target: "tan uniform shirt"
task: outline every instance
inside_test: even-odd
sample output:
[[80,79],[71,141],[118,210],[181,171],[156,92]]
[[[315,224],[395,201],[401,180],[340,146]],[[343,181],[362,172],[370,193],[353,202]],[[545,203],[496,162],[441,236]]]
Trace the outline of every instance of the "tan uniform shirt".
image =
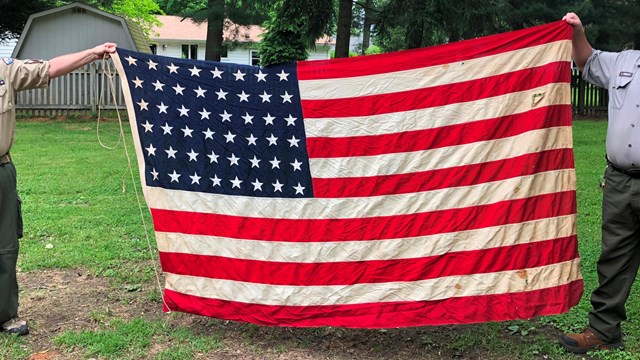
[[22,61],[9,58],[2,58],[0,61],[0,156],[8,153],[13,141],[15,125],[15,92],[23,90],[47,87],[49,83],[49,64],[47,61],[35,60],[26,60]]

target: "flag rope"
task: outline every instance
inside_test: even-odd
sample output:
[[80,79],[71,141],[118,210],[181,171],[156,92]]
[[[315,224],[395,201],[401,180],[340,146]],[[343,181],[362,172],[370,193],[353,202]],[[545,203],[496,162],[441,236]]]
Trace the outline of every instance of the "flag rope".
[[[130,174],[141,220],[143,226],[148,248],[153,265],[157,286],[160,294],[163,294],[163,287],[161,283],[159,269],[158,271],[159,257],[153,255],[158,253],[152,249],[148,226],[144,217],[143,208],[135,178],[132,166],[131,158],[127,148],[121,116],[119,110],[114,81],[114,71],[112,71],[109,59],[106,53],[103,59],[104,65],[102,83],[104,85],[105,78],[109,79],[108,83],[115,107],[120,131],[118,141],[114,147],[109,147],[104,144],[100,138],[99,133],[100,116],[103,103],[102,91],[101,92],[98,105],[97,133],[98,141],[103,148],[113,150],[122,142],[127,162],[128,169]],[[169,314],[171,311],[165,301],[164,296],[161,296],[163,304]],[[123,175],[123,192],[125,189]],[[118,56],[116,53],[112,56]],[[103,85],[100,89],[104,89]]]

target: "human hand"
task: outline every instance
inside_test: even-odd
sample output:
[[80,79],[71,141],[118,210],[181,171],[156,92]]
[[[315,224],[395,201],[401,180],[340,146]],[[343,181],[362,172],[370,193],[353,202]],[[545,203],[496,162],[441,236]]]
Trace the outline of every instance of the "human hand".
[[109,55],[110,53],[114,53],[116,50],[117,44],[108,42],[101,45],[99,45],[90,50],[93,55],[94,55],[96,60],[104,58],[109,59]]
[[571,12],[569,12],[561,19],[564,20],[575,28],[581,28],[582,24],[580,19],[575,13]]

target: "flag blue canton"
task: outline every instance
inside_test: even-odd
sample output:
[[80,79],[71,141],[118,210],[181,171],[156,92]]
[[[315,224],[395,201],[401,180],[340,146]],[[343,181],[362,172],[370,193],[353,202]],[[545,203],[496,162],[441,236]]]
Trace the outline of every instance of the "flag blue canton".
[[130,89],[145,166],[145,181],[148,186],[170,189],[255,197],[312,197],[313,193],[295,63],[263,68],[244,65],[163,57],[118,49]]

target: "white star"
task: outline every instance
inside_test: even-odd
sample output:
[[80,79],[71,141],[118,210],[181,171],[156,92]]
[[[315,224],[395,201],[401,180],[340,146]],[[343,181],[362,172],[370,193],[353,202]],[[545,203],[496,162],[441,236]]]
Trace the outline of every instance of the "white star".
[[169,67],[170,74],[172,73],[176,73],[177,75],[177,70],[179,67],[174,65],[172,62],[171,65],[167,65],[168,69]]
[[290,147],[299,147],[298,143],[300,140],[301,139],[296,139],[294,135],[293,134],[291,139],[287,139],[288,142],[290,142]]
[[271,136],[268,138],[267,139],[269,142],[269,146],[273,145],[277,145],[277,139],[279,138],[275,137],[272,133]]
[[202,178],[195,172],[194,171],[194,175],[190,175],[192,182],[191,184],[200,184],[199,181]]
[[204,89],[203,89],[199,86],[198,85],[198,90],[194,89],[194,93],[195,91],[197,95],[197,99],[199,97],[205,97],[204,93],[208,90]]
[[240,97],[240,102],[244,101],[248,102],[248,99],[250,95],[245,93],[243,89],[242,94],[238,94],[236,95]]
[[177,152],[176,150],[172,149],[171,145],[170,148],[167,150],[164,151],[167,153],[168,158],[176,158],[175,155]]
[[214,178],[210,178],[210,179],[212,182],[212,187],[219,186],[221,186],[221,179],[216,176],[218,175],[214,175]]
[[177,94],[185,95],[183,93],[183,91],[185,88],[180,86],[178,83],[173,89],[175,90],[177,96]]
[[163,135],[169,134],[170,135],[172,134],[171,131],[173,127],[169,126],[168,123],[165,123],[165,125],[161,127],[164,130]]
[[274,186],[274,192],[282,192],[282,187],[284,185],[280,183],[279,180],[276,180],[276,183],[271,184]]
[[277,159],[278,158],[274,156],[274,159],[270,161],[269,161],[272,165],[272,169],[279,168],[280,168],[279,165],[281,161]]
[[159,108],[159,115],[160,113],[164,113],[166,114],[167,112],[167,108],[169,107],[163,104],[165,103],[161,102],[161,104],[156,106]]
[[289,114],[289,117],[285,118],[284,118],[287,122],[287,126],[295,126],[295,121],[298,119],[291,116],[293,115]]
[[256,142],[257,139],[259,139],[253,136],[255,135],[251,134],[250,133],[250,137],[245,138],[248,140],[248,145],[257,145]]
[[263,183],[259,182],[260,181],[256,178],[255,182],[251,183],[254,187],[253,191],[254,190],[255,191],[259,190],[262,191],[262,187]]
[[230,180],[230,181],[232,184],[232,188],[234,188],[236,187],[240,189],[240,184],[241,186],[242,181],[238,179],[237,175],[234,180]]
[[273,121],[275,118],[268,113],[266,117],[263,117],[263,118],[265,121],[265,125],[274,125]]
[[285,94],[280,96],[283,98],[283,103],[289,102],[290,103],[291,103],[291,99],[293,96],[294,95],[289,95],[287,91],[285,91]]
[[224,72],[219,70],[218,70],[216,66],[211,72],[213,74],[213,78],[217,78],[215,77],[222,79],[221,74]]
[[301,165],[303,164],[296,159],[294,159],[294,163],[290,163],[294,169],[293,171],[299,170],[300,172],[301,170]]
[[145,102],[144,99],[141,99],[141,101],[137,103],[140,107],[140,110],[148,110],[147,106],[148,106],[149,103]]
[[296,194],[301,194],[301,195],[305,194],[303,192],[303,190],[306,188],[300,185],[302,184],[298,183],[298,185],[293,187],[296,191]]
[[158,63],[153,62],[150,58],[147,63],[149,67],[148,69],[150,70],[151,69],[157,70],[156,65],[157,67]]
[[166,85],[162,83],[158,80],[156,80],[156,82],[152,84],[155,88],[155,91],[159,91],[157,90],[163,91],[163,86],[165,86]]
[[218,163],[218,159],[219,155],[215,154],[216,153],[212,151],[212,153],[208,155],[207,155],[210,159],[210,163]]
[[259,168],[259,162],[262,160],[258,159],[257,158],[255,154],[253,158],[254,159],[249,159],[249,160],[251,163],[252,164],[251,167],[252,168],[256,167]]
[[159,174],[154,167],[151,172],[150,172],[153,177],[153,180],[158,180],[158,176]]
[[252,118],[253,120],[254,116],[249,115],[247,111],[246,114],[243,116],[241,117],[245,120],[245,124],[249,124],[249,123],[253,124],[252,122]]
[[285,73],[283,69],[281,72],[282,73],[276,74],[279,78],[279,81],[288,81],[288,79],[289,73]]
[[234,75],[236,79],[234,80],[238,81],[240,80],[244,81],[244,77],[246,74],[241,72],[239,68],[237,72],[238,73],[232,74]]
[[151,155],[155,156],[155,152],[156,148],[155,149],[151,143],[148,148],[144,148],[148,151],[148,156],[152,156]]
[[232,152],[232,156],[227,158],[230,162],[230,166],[235,165],[239,165],[238,161],[241,159],[237,157]]
[[259,95],[260,98],[262,98],[262,103],[267,102],[271,103],[270,102],[270,98],[272,95],[266,93],[266,91],[264,91],[263,94]]
[[172,174],[168,174],[171,178],[171,182],[179,182],[179,178],[181,175],[176,173],[175,169]]
[[227,132],[229,133],[223,136],[226,138],[226,143],[230,143],[229,142],[233,143],[236,136],[237,135],[233,134],[229,131]]
[[208,112],[203,106],[203,110],[200,112],[199,113],[201,116],[201,120],[206,119],[204,118],[209,119],[209,114],[210,116],[211,112]]
[[128,57],[124,59],[127,60],[129,64],[127,65],[133,65],[137,66],[137,59],[135,59],[130,56],[128,56]]
[[131,81],[135,84],[135,88],[139,88],[138,87],[142,88],[142,84],[144,81],[139,79],[136,75],[136,79]]
[[205,136],[205,141],[206,139],[210,139],[214,140],[213,139],[212,135],[216,133],[212,131],[211,131],[208,127],[206,131],[203,131],[203,133]]
[[186,128],[180,129],[183,131],[184,135],[184,137],[193,137],[192,134],[193,130],[191,129],[187,126],[184,127]]
[[223,99],[227,100],[226,99],[226,94],[227,96],[228,92],[225,92],[220,88],[219,92],[214,93],[218,95],[218,100]]
[[189,157],[189,161],[196,161],[197,163],[197,156],[200,154],[196,153],[192,148],[191,151],[188,153],[187,154]]
[[194,65],[193,69],[189,69],[190,73],[191,71],[191,76],[195,76],[199,77],[200,76],[199,74],[201,70],[202,69],[199,69]]
[[145,129],[145,133],[148,132],[153,132],[152,130],[153,124],[149,123],[148,119],[145,124],[142,124],[142,125]]
[[231,122],[231,116],[233,115],[226,112],[228,111],[224,110],[224,114],[219,114],[222,118],[222,122],[228,121]]
[[266,82],[266,78],[267,74],[263,73],[262,72],[260,69],[258,74],[253,74],[258,78],[257,82],[264,81]]
[[187,116],[188,118],[188,111],[189,113],[190,109],[185,108],[183,104],[180,109],[176,109],[180,112],[180,116]]

